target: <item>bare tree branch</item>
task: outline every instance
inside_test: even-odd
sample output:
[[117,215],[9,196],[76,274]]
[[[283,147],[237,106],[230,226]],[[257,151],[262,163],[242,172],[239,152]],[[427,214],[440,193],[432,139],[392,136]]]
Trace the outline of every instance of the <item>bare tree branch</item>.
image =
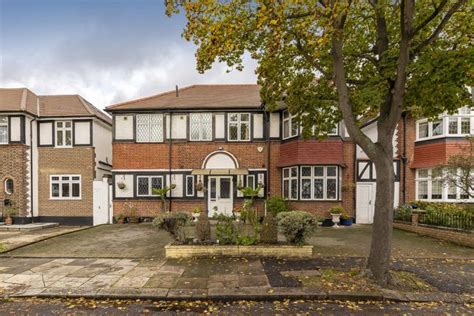
[[437,16],[438,16],[446,4],[447,4],[448,0],[443,0],[437,7],[434,3],[432,4],[436,7],[435,8],[431,15],[429,16],[417,26],[414,29],[412,36],[414,36],[422,29],[427,25]]

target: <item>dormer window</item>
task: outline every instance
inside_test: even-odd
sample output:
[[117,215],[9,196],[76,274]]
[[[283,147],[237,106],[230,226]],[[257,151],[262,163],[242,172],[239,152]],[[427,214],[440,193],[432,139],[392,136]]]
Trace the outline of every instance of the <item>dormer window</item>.
[[56,124],[56,147],[72,147],[72,121],[57,121]]

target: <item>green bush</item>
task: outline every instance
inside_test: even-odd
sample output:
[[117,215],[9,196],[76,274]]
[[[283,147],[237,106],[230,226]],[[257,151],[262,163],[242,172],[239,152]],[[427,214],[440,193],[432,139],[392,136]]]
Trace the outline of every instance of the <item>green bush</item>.
[[303,244],[308,236],[316,229],[317,225],[317,219],[311,214],[307,212],[301,211],[293,211],[287,212],[279,213],[277,217],[278,221],[278,225],[282,233],[286,238],[288,242],[298,244]]
[[243,235],[245,236],[239,236],[237,240],[237,244],[242,245],[253,245],[257,243],[258,242],[258,238],[255,236]]
[[268,212],[263,221],[260,234],[260,240],[262,243],[273,244],[278,242],[278,227],[276,222],[275,217],[272,212]]
[[207,215],[207,212],[203,212],[198,218],[198,220],[196,224],[196,239],[200,242],[207,242],[211,240],[211,227],[209,219]]
[[427,224],[431,225],[471,230],[474,228],[474,208],[470,205],[466,205],[451,203],[433,202],[417,201],[412,203],[417,206],[419,210],[423,210],[427,212],[420,216],[419,222],[423,224]]
[[411,217],[413,209],[412,210],[412,205],[408,204],[403,204],[394,210],[394,219],[397,220],[409,222],[411,221]]
[[332,207],[331,207],[329,211],[330,214],[340,214],[342,215],[344,211],[344,209],[341,205],[337,205]]
[[232,217],[229,217],[223,216],[218,222],[216,226],[216,238],[219,242],[219,244],[229,245],[230,244],[234,244],[236,243],[238,238],[236,229],[235,229]]
[[278,196],[273,196],[269,198],[268,198],[266,202],[267,212],[273,213],[275,216],[280,213],[285,212],[289,212],[290,210],[288,205],[288,201],[283,198],[284,197]]
[[180,212],[172,213],[161,214],[153,219],[152,225],[161,229],[164,229],[172,234],[176,234],[179,228],[186,225],[191,219],[189,214]]

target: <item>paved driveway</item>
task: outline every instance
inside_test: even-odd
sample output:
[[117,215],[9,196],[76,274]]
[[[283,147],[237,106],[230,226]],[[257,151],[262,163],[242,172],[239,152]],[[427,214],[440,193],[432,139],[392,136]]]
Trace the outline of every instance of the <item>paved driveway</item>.
[[[370,247],[372,232],[372,225],[363,225],[360,224],[347,227],[334,228],[330,227],[319,227],[314,235],[308,242],[315,246],[315,252],[316,256],[349,256],[364,257],[368,256]],[[392,256],[395,258],[463,258],[474,259],[474,249],[457,245],[443,241],[400,230],[394,229],[393,235]]]
[[7,255],[19,256],[56,258],[59,257],[125,258],[148,258],[153,257],[160,258],[164,257],[164,246],[172,240],[171,235],[162,230],[158,230],[147,223],[145,224],[105,225],[96,227],[57,237],[34,244],[12,251]]

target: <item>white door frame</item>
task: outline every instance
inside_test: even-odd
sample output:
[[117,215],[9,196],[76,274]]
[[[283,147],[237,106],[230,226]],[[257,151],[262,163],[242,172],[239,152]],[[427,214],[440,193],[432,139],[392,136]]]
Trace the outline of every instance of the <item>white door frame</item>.
[[[208,211],[209,217],[212,217],[215,213],[213,209],[215,207],[217,207],[217,213],[222,213],[226,215],[232,215],[233,203],[233,176],[208,176]],[[221,198],[221,179],[229,179],[229,198]],[[212,195],[211,184],[212,179],[215,179],[215,196]]]

